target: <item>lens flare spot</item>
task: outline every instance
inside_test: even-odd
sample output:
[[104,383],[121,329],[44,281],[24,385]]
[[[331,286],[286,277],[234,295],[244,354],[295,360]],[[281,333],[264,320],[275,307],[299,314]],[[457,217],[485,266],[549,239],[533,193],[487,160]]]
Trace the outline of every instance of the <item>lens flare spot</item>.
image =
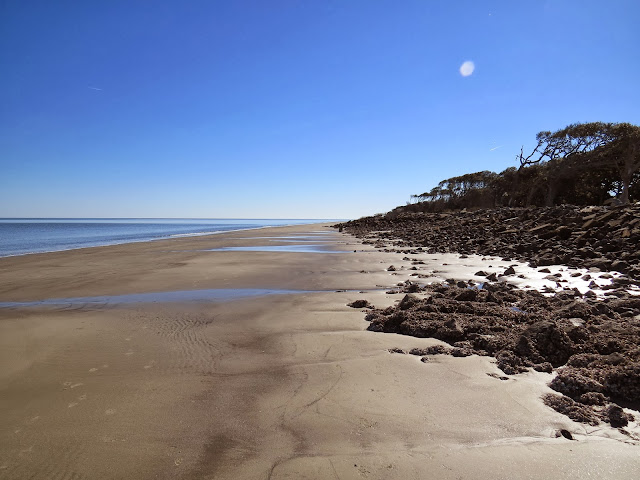
[[473,62],[471,61],[466,61],[460,66],[459,70],[460,74],[464,77],[468,77],[469,76],[474,72],[475,66]]

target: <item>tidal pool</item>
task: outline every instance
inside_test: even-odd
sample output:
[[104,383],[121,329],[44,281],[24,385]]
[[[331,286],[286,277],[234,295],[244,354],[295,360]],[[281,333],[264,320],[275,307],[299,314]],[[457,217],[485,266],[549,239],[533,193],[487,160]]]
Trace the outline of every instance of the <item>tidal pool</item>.
[[302,245],[270,245],[248,246],[244,246],[224,247],[212,249],[200,250],[198,251],[235,251],[258,252],[277,252],[300,253],[345,253],[347,252],[328,249],[328,246],[322,245],[316,245],[304,244]]
[[286,294],[309,293],[308,291],[300,290],[268,289],[203,289],[199,290],[173,291],[127,294],[121,295],[59,298],[34,301],[10,302],[0,302],[0,308],[36,307],[41,306],[75,306],[90,305],[101,306],[140,303],[165,303],[186,302],[229,301],[242,298],[279,294]]

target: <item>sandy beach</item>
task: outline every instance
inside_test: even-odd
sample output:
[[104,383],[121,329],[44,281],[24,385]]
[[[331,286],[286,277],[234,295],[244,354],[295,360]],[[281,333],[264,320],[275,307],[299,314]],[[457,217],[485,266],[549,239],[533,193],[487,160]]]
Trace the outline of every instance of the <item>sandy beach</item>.
[[[492,358],[438,356],[423,364],[417,356],[388,353],[391,348],[409,349],[440,344],[439,340],[369,332],[362,311],[346,304],[364,298],[379,308],[393,305],[400,297],[386,293],[393,285],[411,278],[412,270],[387,271],[389,264],[401,265],[403,254],[382,252],[323,223],[263,229],[0,259],[0,302],[32,302],[49,299],[113,296],[101,302],[72,301],[51,305],[17,305],[0,308],[0,478],[13,479],[325,479],[458,479],[569,478],[636,479],[640,466],[640,446],[608,426],[594,427],[574,422],[544,405],[542,398],[552,374],[532,371],[503,380]],[[230,296],[247,293],[243,298],[165,302],[160,294],[144,302],[122,302],[118,295],[226,289]],[[287,245],[319,245],[317,252],[287,252]],[[424,269],[433,271],[441,258],[424,255]],[[272,289],[271,294],[251,295],[245,289]],[[281,251],[258,251],[261,245],[279,246]],[[557,435],[562,429],[572,432],[573,441]],[[218,249],[253,246],[254,251]],[[452,276],[451,257],[443,274]]]

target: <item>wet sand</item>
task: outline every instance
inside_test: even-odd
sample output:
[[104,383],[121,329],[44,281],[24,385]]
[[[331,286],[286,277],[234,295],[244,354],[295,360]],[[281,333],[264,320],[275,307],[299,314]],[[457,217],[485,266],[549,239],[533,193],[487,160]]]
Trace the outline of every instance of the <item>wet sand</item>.
[[[614,429],[596,429],[574,422],[545,406],[540,398],[551,375],[534,371],[503,382],[486,373],[501,373],[488,357],[437,357],[425,364],[416,356],[390,354],[387,349],[424,347],[441,343],[435,340],[369,332],[362,312],[345,305],[362,297],[381,308],[399,299],[384,292],[395,283],[409,279],[414,270],[386,272],[389,263],[401,264],[402,255],[383,253],[319,224],[240,232],[0,259],[0,302],[207,289],[286,289],[300,292],[229,300],[116,304],[102,303],[0,308],[0,478],[15,479],[183,478],[187,479],[386,478],[583,478],[635,478],[640,464],[638,446],[621,439]],[[304,235],[333,253],[234,251],[203,251],[220,248],[291,244],[291,239],[257,238]],[[559,429],[571,430],[576,440],[555,437]]]

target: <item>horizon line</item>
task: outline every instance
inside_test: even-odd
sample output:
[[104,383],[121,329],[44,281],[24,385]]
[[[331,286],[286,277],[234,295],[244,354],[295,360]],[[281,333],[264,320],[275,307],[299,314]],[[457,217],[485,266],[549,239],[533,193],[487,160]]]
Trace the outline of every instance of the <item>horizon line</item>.
[[333,220],[339,218],[319,218],[289,217],[0,217],[0,220],[44,220],[49,219],[54,220],[63,220],[98,219],[111,220],[124,219],[130,219],[151,220],[155,219],[178,220]]

